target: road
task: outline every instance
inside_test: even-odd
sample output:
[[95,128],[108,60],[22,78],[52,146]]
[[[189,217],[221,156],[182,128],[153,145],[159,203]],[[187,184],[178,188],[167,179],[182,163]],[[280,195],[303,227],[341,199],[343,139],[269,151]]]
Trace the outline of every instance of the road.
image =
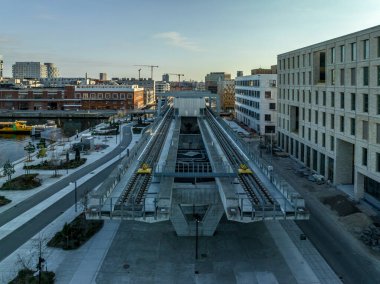
[[[123,138],[121,143],[113,150],[98,160],[73,173],[22,202],[6,211],[0,214],[0,227],[26,211],[43,201],[65,187],[71,182],[75,181],[89,173],[118,155],[129,145],[132,139],[131,126],[123,126]],[[31,238],[66,210],[74,204],[74,190],[53,204],[38,215],[1,240],[0,245],[0,262],[24,243]],[[101,171],[77,188],[77,196],[81,197],[87,189],[94,188],[106,179],[106,178],[118,164],[118,161]]]
[[[310,220],[304,221],[296,221],[297,224],[344,283],[379,283],[380,276],[380,272],[373,257],[369,256],[354,237],[350,235],[342,225],[331,216],[326,207],[314,196],[310,193],[307,184],[305,187],[305,178],[300,177],[289,171],[290,163],[289,158],[274,158],[275,170],[296,190],[300,193],[305,200],[306,206],[310,212]],[[267,160],[269,155],[264,155]]]

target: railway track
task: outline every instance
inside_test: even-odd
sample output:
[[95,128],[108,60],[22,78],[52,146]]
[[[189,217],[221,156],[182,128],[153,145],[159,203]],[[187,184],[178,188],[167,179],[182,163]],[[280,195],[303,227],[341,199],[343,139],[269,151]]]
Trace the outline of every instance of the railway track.
[[[142,209],[143,205],[143,201],[147,191],[152,179],[152,171],[147,171],[139,174],[137,170],[132,176],[129,181],[125,189],[122,193],[117,201],[115,206],[115,210],[119,209],[124,205],[126,210],[132,209],[133,210],[137,210]],[[163,146],[170,126],[172,121],[173,115],[173,109],[169,109],[167,114],[166,114],[163,122],[160,126],[156,131],[152,139],[145,150],[144,154],[142,156],[138,165],[138,169],[142,169],[144,164],[152,169],[159,158],[160,153]]]
[[[279,204],[273,198],[267,189],[255,173],[250,174],[239,174],[238,179],[240,183],[250,200],[255,209],[266,210],[275,210],[279,209]],[[233,167],[237,170],[242,164],[246,164],[246,161],[236,147],[233,146],[227,135],[223,132],[213,116],[208,109],[206,115],[206,120],[210,126],[226,156]]]

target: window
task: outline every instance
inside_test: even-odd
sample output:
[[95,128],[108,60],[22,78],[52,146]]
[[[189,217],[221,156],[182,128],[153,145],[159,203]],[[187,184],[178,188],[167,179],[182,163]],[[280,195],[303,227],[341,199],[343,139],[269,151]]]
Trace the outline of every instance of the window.
[[[311,66],[311,53],[308,53],[308,65]],[[310,73],[311,73],[311,72],[310,71]]]
[[270,99],[271,97],[271,91],[265,91],[265,97],[266,99]]
[[344,116],[340,116],[340,132],[344,132]]
[[309,94],[309,98],[308,99],[310,105],[312,102],[311,93],[310,89],[308,93]]
[[302,119],[305,120],[305,108],[302,108]]
[[308,109],[308,122],[311,122],[311,109]]
[[344,98],[344,94],[342,91],[340,94],[340,108],[343,109],[344,109],[345,103]]
[[379,144],[380,144],[380,124],[377,123],[376,126],[376,143]]
[[363,166],[367,166],[368,155],[367,150],[367,149],[363,147],[362,150],[362,164]]
[[335,70],[334,69],[330,71],[330,75],[331,73],[330,77],[331,75],[331,84],[334,85],[335,85]]
[[315,91],[315,104],[318,105],[319,101],[319,95],[318,91]]
[[368,140],[368,121],[362,121],[362,139],[364,140]]
[[356,43],[354,42],[355,43],[351,43],[351,61],[355,61],[356,59]]
[[271,115],[269,114],[265,114],[265,121],[271,121]]
[[346,46],[342,45],[340,47],[340,62],[344,62],[345,58],[345,47]]
[[351,93],[351,110],[354,111],[356,110],[356,95],[355,93]]
[[314,139],[314,143],[317,144],[318,142],[318,132],[319,131],[315,130]]
[[380,113],[380,95],[377,95],[377,115],[379,115]]
[[309,85],[311,85],[311,71],[308,72],[309,78],[308,77],[309,82]]
[[326,91],[323,91],[322,105],[325,106],[326,104]]
[[380,86],[380,66],[377,66],[377,86]]
[[318,112],[319,111],[315,110],[315,124],[318,124]]
[[369,67],[363,67],[363,84],[364,86],[368,86],[369,80]]
[[367,39],[368,40],[364,40],[363,43],[363,59],[368,59],[369,57],[369,40]]
[[334,145],[335,147],[334,141],[334,137],[332,136],[330,136],[330,150],[333,151],[334,151]]
[[331,92],[331,107],[335,107],[335,93],[333,92]]
[[351,75],[350,73],[351,77],[351,86],[355,86],[356,84],[356,68],[352,68],[350,69]]
[[380,172],[380,153],[376,153],[376,171],[379,172]]
[[377,57],[380,57],[380,37],[377,37]]
[[308,128],[308,140],[311,141],[311,130],[312,129]]
[[322,147],[325,147],[325,141],[326,137],[325,133],[322,133]]
[[322,112],[322,126],[325,127],[326,125],[326,113],[324,112]]
[[355,129],[356,131],[355,126],[355,120],[354,118],[350,118],[350,127],[351,129],[350,134],[354,136],[355,136]]
[[363,94],[363,112],[367,113],[368,111],[368,94]]
[[302,61],[303,65],[302,63],[303,67],[305,67],[305,54],[302,54]]
[[340,84],[342,87],[345,83],[345,71],[344,73],[345,69],[340,69]]
[[333,114],[331,114],[330,128],[333,129],[335,128],[335,115]]
[[271,110],[275,110],[276,108],[276,104],[274,103],[269,103],[269,109]]
[[331,63],[335,63],[335,47],[332,47],[331,50]]
[[302,94],[302,102],[305,103],[305,92],[303,89]]

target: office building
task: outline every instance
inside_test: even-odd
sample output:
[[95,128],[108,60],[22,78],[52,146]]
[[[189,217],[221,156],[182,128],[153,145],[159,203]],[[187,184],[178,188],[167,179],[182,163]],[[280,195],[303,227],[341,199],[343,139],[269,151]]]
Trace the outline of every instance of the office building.
[[45,77],[50,78],[57,78],[59,77],[59,73],[58,69],[54,63],[44,63],[44,64],[46,67],[47,76]]
[[217,83],[218,81],[222,81],[231,80],[231,75],[224,72],[211,72],[205,76],[205,88],[206,90],[216,94],[217,92]]
[[380,26],[371,28],[278,55],[278,142],[283,149],[308,167],[324,176],[336,185],[344,185],[346,189],[351,189],[355,199],[365,198],[372,201],[380,201]]
[[271,139],[271,135],[273,139],[276,132],[277,111],[276,110],[277,90],[276,86],[277,74],[256,74],[257,75],[252,75],[237,77],[235,79],[235,109],[236,119],[243,123],[252,129],[258,134],[264,137],[269,141]]
[[38,62],[16,62],[12,67],[13,78],[22,79],[27,78],[31,79],[35,79],[46,78],[47,76],[47,66]]
[[169,83],[169,74],[163,74],[162,77],[162,81]]
[[107,81],[108,80],[107,77],[107,73],[99,73],[99,80],[102,81]]

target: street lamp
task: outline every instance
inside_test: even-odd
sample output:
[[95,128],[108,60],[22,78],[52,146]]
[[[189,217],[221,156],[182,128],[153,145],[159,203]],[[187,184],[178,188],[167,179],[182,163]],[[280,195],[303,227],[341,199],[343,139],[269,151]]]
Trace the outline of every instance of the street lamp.
[[74,194],[75,208],[75,212],[77,212],[77,181],[73,182],[70,182],[70,184],[74,184]]
[[198,229],[200,220],[200,216],[197,214],[194,215],[194,216],[196,223],[196,235],[195,252],[195,257],[197,261],[198,259],[198,241],[199,233]]

